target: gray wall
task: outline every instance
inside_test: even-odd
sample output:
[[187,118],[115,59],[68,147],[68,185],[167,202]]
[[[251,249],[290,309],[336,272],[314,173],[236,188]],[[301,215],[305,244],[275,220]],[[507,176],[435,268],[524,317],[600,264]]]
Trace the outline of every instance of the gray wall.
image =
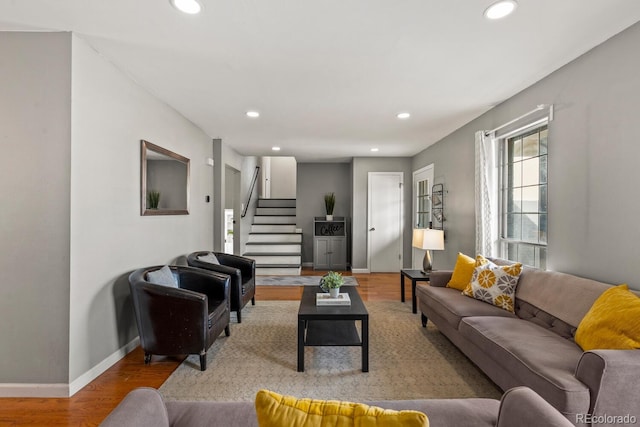
[[270,171],[270,198],[279,199],[287,199],[296,198],[296,177],[297,163],[294,157],[282,157],[272,156],[270,162],[271,162]]
[[[259,172],[247,210],[245,218],[240,218],[240,254],[244,253],[253,221],[259,195],[261,176]],[[245,156],[242,161],[240,199],[241,197],[241,210],[247,202],[252,180],[255,173],[256,166],[259,166],[259,158],[254,156]]]
[[446,252],[435,252],[435,263],[453,267],[457,251],[474,253],[474,132],[481,129],[491,129],[516,117],[542,103],[554,103],[555,119],[549,126],[549,221],[548,269],[592,278],[615,284],[625,282],[636,289],[640,289],[637,261],[640,257],[640,228],[637,223],[640,213],[640,199],[638,195],[640,145],[637,140],[640,105],[640,56],[637,52],[640,41],[640,24],[636,24],[483,115],[414,157],[413,170],[433,162],[435,166],[435,177],[443,180],[448,191],[446,204],[447,224]]
[[[241,173],[240,183],[247,179],[243,173],[243,167],[244,157],[227,145],[220,139],[213,139],[214,174],[215,190],[213,201],[213,208],[214,212],[213,219],[213,250],[218,251],[223,251],[224,247],[224,209],[228,201],[233,200],[239,210],[240,204],[244,202],[241,195],[227,195],[227,191],[234,191],[235,185],[227,186],[227,169],[230,168]],[[239,234],[242,234],[243,223],[240,223],[240,227]],[[209,247],[202,250],[210,249]]]
[[0,383],[67,383],[69,374],[69,323],[70,249],[71,109],[71,36],[67,33],[0,33],[0,72],[3,82],[0,88],[0,140],[4,155],[0,156],[0,273],[0,311],[3,320],[0,329]]
[[[350,163],[299,163],[297,169],[297,199],[296,220],[298,227],[302,228],[303,232],[302,263],[313,263],[313,217],[326,215],[324,200],[324,194],[332,192],[336,195],[336,203],[333,216],[343,216],[350,219],[352,215],[352,189],[351,178],[352,170]],[[346,249],[350,254],[350,247]]]
[[[204,204],[204,195],[213,193],[212,170],[204,160],[212,154],[210,139],[185,118],[130,80],[77,36],[63,33],[2,33],[0,39],[0,70],[6,81],[0,99],[4,155],[0,171],[2,193],[0,306],[4,327],[0,331],[0,383],[14,383],[19,387],[0,384],[0,395],[15,393],[28,396],[55,395],[77,391],[122,357],[136,343],[137,331],[131,305],[127,276],[133,269],[148,265],[177,262],[193,249],[212,246],[212,204]],[[191,214],[179,216],[141,217],[140,212],[140,139],[148,140],[192,159]]]
[[404,225],[403,248],[403,267],[410,267],[412,254],[411,241],[412,227],[411,229],[412,217],[411,199],[412,195],[412,163],[411,158],[354,158],[352,164],[352,182],[353,188],[352,213],[352,268],[359,269],[367,269],[367,247],[368,229],[367,206],[368,172],[403,172],[404,192]]

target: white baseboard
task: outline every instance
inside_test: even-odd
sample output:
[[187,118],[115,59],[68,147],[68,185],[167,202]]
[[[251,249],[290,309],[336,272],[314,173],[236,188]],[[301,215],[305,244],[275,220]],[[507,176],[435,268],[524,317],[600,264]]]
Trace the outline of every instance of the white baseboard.
[[136,338],[110,355],[97,365],[69,384],[48,384],[10,383],[0,384],[0,398],[11,397],[42,398],[67,398],[72,396],[78,391],[88,384],[120,360],[139,345],[139,337]]
[[34,397],[43,398],[65,398],[69,397],[69,385],[64,383],[56,384],[19,384],[5,383],[0,385],[0,398],[15,397],[21,397],[30,398]]
[[101,362],[80,376],[69,385],[69,397],[73,395],[127,355],[129,353],[135,349],[140,343],[139,337],[136,338],[110,355]]
[[352,268],[351,270],[353,274],[370,274],[370,270],[368,268],[360,269],[356,268]]

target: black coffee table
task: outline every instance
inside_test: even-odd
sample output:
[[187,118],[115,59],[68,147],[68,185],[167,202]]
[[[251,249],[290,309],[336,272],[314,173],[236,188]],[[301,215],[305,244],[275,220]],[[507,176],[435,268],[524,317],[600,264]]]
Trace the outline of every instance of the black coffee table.
[[[298,339],[297,350],[298,354],[297,371],[304,372],[304,346],[362,346],[362,372],[368,372],[368,312],[355,286],[344,286],[340,288],[341,293],[348,293],[351,300],[351,306],[316,306],[316,294],[323,291],[318,287],[305,286],[303,292],[298,314]],[[358,333],[355,321],[361,321],[361,337]]]

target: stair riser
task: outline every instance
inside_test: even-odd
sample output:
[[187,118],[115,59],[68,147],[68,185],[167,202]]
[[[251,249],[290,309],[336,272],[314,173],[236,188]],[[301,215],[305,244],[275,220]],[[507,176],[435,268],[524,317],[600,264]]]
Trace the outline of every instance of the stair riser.
[[301,252],[301,244],[279,244],[275,245],[263,244],[258,243],[256,244],[246,244],[246,251],[250,253],[256,253],[291,252]]
[[252,255],[251,258],[255,260],[257,264],[261,266],[271,264],[279,265],[286,264],[294,264],[301,265],[301,256],[281,256],[259,255]]
[[296,224],[296,216],[259,216],[255,215],[253,223],[256,224]]
[[283,268],[270,268],[256,267],[256,275],[264,276],[271,275],[301,275],[301,267]]
[[296,199],[258,199],[258,208],[265,207],[291,207],[296,208]]
[[277,233],[281,232],[285,233],[290,232],[296,232],[296,225],[271,225],[253,224],[251,227],[251,232],[258,233],[264,232],[273,233]]
[[298,234],[251,234],[248,241],[249,243],[260,242],[283,242],[298,243],[302,242],[302,235]]
[[257,208],[256,211],[256,215],[290,215],[295,216],[296,214],[296,208]]

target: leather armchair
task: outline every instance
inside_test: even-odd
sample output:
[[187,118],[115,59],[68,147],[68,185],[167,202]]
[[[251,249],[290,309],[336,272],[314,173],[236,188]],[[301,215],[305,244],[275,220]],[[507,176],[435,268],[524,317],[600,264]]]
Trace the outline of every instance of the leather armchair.
[[[236,311],[238,323],[241,323],[241,310],[247,304],[250,299],[255,306],[255,260],[249,258],[218,252],[201,251],[192,253],[187,256],[187,265],[226,274],[231,276],[231,289],[230,293],[231,305],[231,311]],[[208,255],[209,253],[213,253],[221,264],[210,263],[197,258]]]
[[178,282],[178,288],[150,283],[147,279],[147,273],[161,269],[162,265],[139,269],[130,274],[129,280],[141,345],[145,353],[145,364],[150,363],[152,354],[169,355],[199,354],[201,371],[206,370],[206,352],[223,330],[229,337],[230,305],[229,292],[230,278],[226,275],[185,266],[169,266]]

